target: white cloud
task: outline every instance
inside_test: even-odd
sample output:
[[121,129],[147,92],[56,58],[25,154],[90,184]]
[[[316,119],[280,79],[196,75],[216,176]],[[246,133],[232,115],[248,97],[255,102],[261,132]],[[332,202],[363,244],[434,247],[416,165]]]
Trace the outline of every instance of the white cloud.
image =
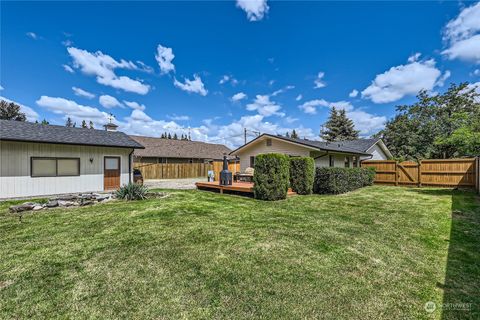
[[186,115],[178,115],[175,114],[171,115],[167,115],[167,119],[168,118],[175,121],[186,121],[190,120],[190,117]]
[[409,58],[409,63],[405,65],[396,66],[381,74],[377,75],[370,86],[369,86],[361,92],[363,98],[369,99],[375,103],[386,103],[396,101],[408,95],[415,95],[421,90],[431,90],[436,86],[441,84],[450,74],[448,70],[442,77],[441,71],[435,67],[435,59],[431,59],[424,61],[418,61],[418,54]]
[[471,73],[475,76],[480,76],[480,69],[476,69]]
[[480,1],[470,7],[464,8],[456,18],[448,22],[444,30],[443,40],[450,46],[445,50],[442,53],[448,56],[449,59],[458,59],[466,61],[470,61],[476,63],[480,63]]
[[159,44],[157,47],[157,53],[155,57],[158,63],[162,74],[166,74],[172,71],[175,71],[175,67],[173,63],[172,62],[175,57],[172,48],[165,47]]
[[70,73],[74,73],[74,72],[73,68],[66,64],[61,65],[63,66],[64,70]]
[[40,106],[55,114],[62,115],[64,119],[71,117],[74,121],[79,123],[83,120],[90,121],[94,122],[97,126],[102,125],[108,122],[109,114],[101,111],[96,108],[88,106],[80,105],[74,101],[58,97],[41,96],[35,103]]
[[323,80],[325,73],[323,72],[319,72],[316,79],[314,81],[315,86],[314,87],[315,89],[322,88],[326,86],[326,84]]
[[442,52],[443,54],[447,55],[450,60],[457,59],[466,61],[470,61],[476,63],[480,63],[480,34],[472,36],[468,39],[460,40],[452,44],[450,48],[447,49]]
[[317,114],[317,107],[325,107],[329,109],[333,107],[339,110],[345,110],[347,115],[354,123],[356,129],[359,130],[361,135],[370,135],[383,128],[386,121],[387,121],[386,117],[382,116],[373,115],[353,106],[350,102],[346,101],[329,102],[323,99],[318,99],[309,101],[298,107],[308,114]]
[[32,109],[32,108],[2,96],[0,96],[0,100],[4,100],[10,103],[11,102],[12,102],[20,106],[20,111],[26,115],[28,121],[34,122],[35,121],[39,119],[39,116],[37,112]]
[[290,117],[292,116],[287,116],[285,119],[286,122],[290,124],[299,120],[298,118]]
[[285,86],[285,87],[275,91],[270,95],[272,96],[276,96],[287,91],[295,88],[296,87],[292,85],[289,85]]
[[4,90],[3,86],[0,85],[0,91]]
[[349,93],[349,97],[353,98],[357,97],[359,93],[358,90],[354,89]]
[[303,97],[302,93],[301,95],[300,93],[295,99],[296,101],[300,101]]
[[308,114],[316,114],[317,112],[317,108],[320,107],[327,107],[329,108],[334,107],[338,109],[344,109],[347,111],[352,110],[353,108],[352,104],[350,102],[346,101],[329,102],[323,99],[314,99],[316,100],[311,100],[306,102],[299,106],[299,108]]
[[37,34],[33,32],[27,32],[26,35],[31,38],[35,40],[39,39],[38,38]]
[[110,109],[110,108],[119,107],[123,107],[123,106],[115,97],[108,95],[101,95],[99,98],[99,103],[104,107]]
[[237,0],[236,2],[236,6],[240,8],[246,12],[247,13],[247,17],[249,21],[257,21],[262,20],[266,13],[268,12],[269,8],[268,3],[267,5],[267,0]]
[[261,115],[266,117],[270,116],[275,115],[283,117],[285,114],[282,112],[278,112],[281,108],[281,106],[274,102],[270,101],[270,96],[266,95],[256,95],[254,101],[246,106],[246,109],[250,111],[256,111]]
[[72,87],[72,91],[73,90],[75,95],[83,97],[90,99],[93,99],[96,95],[94,94],[77,87]]
[[141,81],[132,79],[126,76],[117,76],[114,71],[116,69],[123,69],[138,70],[140,69],[134,62],[123,60],[118,61],[107,55],[106,55],[99,51],[92,53],[81,49],[70,47],[67,50],[73,60],[74,67],[79,69],[85,74],[95,76],[98,83],[118,89],[121,89],[128,92],[132,92],[144,95],[149,92],[150,86],[145,84]]
[[241,92],[234,94],[231,98],[232,101],[236,102],[246,98],[248,96],[245,93]]
[[133,109],[141,110],[142,111],[146,109],[146,106],[144,104],[140,104],[134,101],[127,101],[123,100],[124,104]]
[[240,82],[232,76],[230,75],[223,75],[219,82],[219,84],[225,84],[229,82],[232,86],[235,86]]
[[[473,83],[469,84],[467,88],[470,89],[475,89],[475,92],[480,95],[480,82],[475,82],[477,83]],[[477,97],[476,100],[477,103],[480,103],[480,97]]]
[[357,109],[351,111],[347,111],[347,115],[354,123],[356,129],[360,131],[360,135],[367,136],[371,135],[377,132],[383,128],[387,120],[385,116],[381,116],[373,115],[364,111]]
[[193,80],[188,80],[190,79],[185,78],[185,83],[183,83],[179,82],[175,77],[174,81],[174,85],[184,91],[190,92],[193,93],[197,93],[203,96],[206,96],[208,92],[205,88],[204,84],[199,76],[195,74]]

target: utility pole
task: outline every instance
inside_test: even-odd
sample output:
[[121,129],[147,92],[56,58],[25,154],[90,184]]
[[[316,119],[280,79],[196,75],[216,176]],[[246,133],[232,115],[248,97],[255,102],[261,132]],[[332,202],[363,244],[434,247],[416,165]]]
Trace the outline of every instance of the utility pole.
[[244,128],[244,144],[248,143],[247,142],[247,130],[248,129]]

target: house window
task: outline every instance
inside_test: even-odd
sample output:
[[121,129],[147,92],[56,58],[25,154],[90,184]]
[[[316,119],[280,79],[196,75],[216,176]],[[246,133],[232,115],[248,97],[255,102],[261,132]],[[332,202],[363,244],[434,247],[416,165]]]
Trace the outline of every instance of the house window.
[[266,146],[269,146],[267,147],[272,146],[272,139],[266,139]]
[[41,158],[31,157],[31,177],[44,177],[67,176],[80,176],[80,158]]
[[329,165],[330,167],[334,167],[334,157],[333,155],[329,155]]
[[345,168],[349,168],[350,166],[350,157],[346,156],[344,162]]
[[255,158],[256,157],[252,156],[250,158],[250,167],[253,168],[254,168],[255,162]]
[[352,159],[352,163],[353,167],[358,167],[358,160],[357,156],[353,156]]

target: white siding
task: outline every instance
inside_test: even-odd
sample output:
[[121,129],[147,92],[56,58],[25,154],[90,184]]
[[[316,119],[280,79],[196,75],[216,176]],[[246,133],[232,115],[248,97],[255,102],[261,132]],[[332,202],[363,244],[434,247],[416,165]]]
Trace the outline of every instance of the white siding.
[[266,143],[266,139],[259,139],[247,147],[235,154],[240,157],[240,165],[242,173],[246,168],[250,166],[250,157],[255,156],[259,154],[272,153],[279,153],[294,156],[310,156],[310,149],[291,143],[275,139],[271,139],[272,141],[272,145],[267,147]]
[[[120,184],[126,184],[129,180],[129,154],[133,149],[124,148],[81,146],[34,143],[33,143],[0,141],[0,198],[21,197],[92,191],[103,191],[103,174],[104,156],[118,156],[121,160],[121,171]],[[66,177],[30,177],[30,157],[67,157],[80,158],[80,176]]]
[[363,156],[362,155],[361,160],[369,159],[370,160],[388,160],[388,158],[386,154],[384,152],[378,145],[379,144],[374,144],[373,146],[368,149],[366,153],[372,154],[372,157],[368,156]]

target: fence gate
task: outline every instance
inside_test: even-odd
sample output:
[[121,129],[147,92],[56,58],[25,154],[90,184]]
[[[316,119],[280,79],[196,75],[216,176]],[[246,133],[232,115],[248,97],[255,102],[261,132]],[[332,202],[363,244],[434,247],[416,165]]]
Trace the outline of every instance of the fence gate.
[[409,161],[404,161],[406,162],[398,163],[397,166],[397,174],[398,184],[407,185],[417,185],[419,182],[419,165],[417,162]]

